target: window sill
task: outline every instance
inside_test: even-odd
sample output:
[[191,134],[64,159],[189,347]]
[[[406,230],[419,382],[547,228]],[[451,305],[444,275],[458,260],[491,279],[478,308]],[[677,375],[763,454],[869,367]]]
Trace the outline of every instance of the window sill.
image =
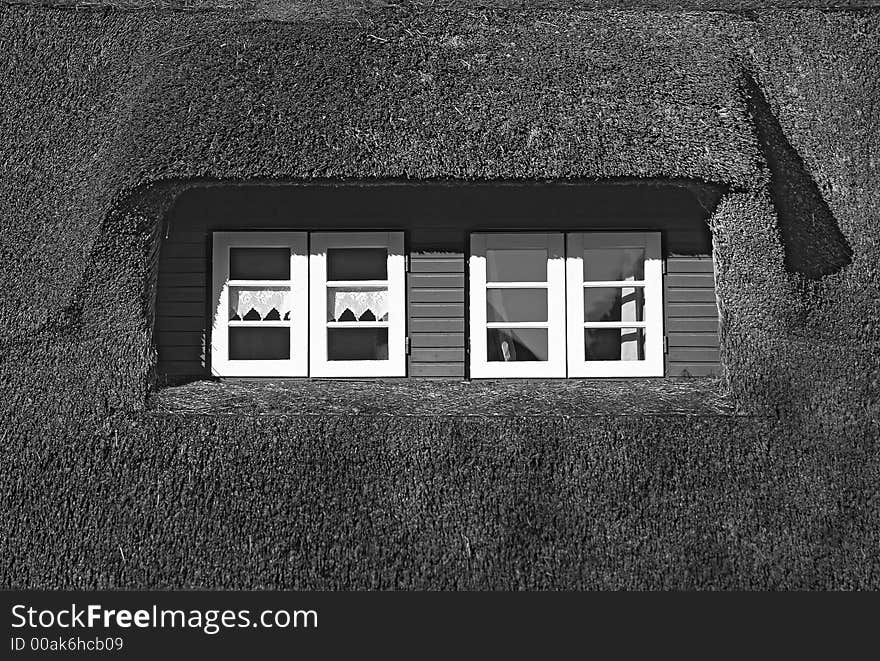
[[544,380],[524,381],[338,380],[249,380],[201,381],[159,390],[151,396],[149,406],[157,412],[187,415],[361,415],[437,417],[566,417],[619,416],[733,416],[737,413],[720,380],[711,378],[661,379]]

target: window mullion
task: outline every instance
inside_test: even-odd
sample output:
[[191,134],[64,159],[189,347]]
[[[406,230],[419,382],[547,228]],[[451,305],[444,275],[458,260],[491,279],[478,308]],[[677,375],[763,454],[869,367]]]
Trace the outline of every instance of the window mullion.
[[601,322],[583,322],[583,328],[646,328],[649,326],[648,322],[642,321],[605,321]]
[[227,286],[232,287],[279,287],[279,288],[292,286],[293,282],[292,280],[264,280],[227,280]]
[[502,328],[500,329],[509,328],[550,328],[550,322],[486,322],[486,328]]
[[489,289],[546,289],[550,286],[548,282],[528,282],[507,281],[503,282],[487,282],[485,286]]
[[645,287],[647,283],[645,280],[611,280],[609,281],[584,281],[581,285],[585,288],[614,288],[637,287]]

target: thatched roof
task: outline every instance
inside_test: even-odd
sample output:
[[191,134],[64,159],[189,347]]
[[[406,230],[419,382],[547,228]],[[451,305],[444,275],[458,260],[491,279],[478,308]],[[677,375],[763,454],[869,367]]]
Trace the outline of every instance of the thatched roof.
[[[878,477],[880,169],[880,10],[820,11],[777,7],[873,6],[879,3],[688,1],[678,7],[716,11],[667,11],[666,2],[465,2],[232,2],[118,0],[73,10],[64,2],[0,3],[0,350],[0,461],[13,478],[0,496],[6,522],[0,566],[7,585],[35,588],[569,588],[877,588]],[[351,386],[343,399],[329,383],[306,389],[316,410],[330,402],[352,415],[303,415],[295,420],[260,414],[297,396],[301,384],[255,402],[241,396],[241,387],[192,386],[175,400],[188,414],[142,414],[154,358],[149,321],[150,260],[171,195],[193,179],[298,182],[390,179],[559,181],[659,178],[710,181],[727,189],[712,217],[723,362],[737,407],[778,410],[783,419],[705,416],[713,401],[699,399],[703,416],[552,418],[428,418],[419,398],[443,389],[409,385],[410,416],[376,416],[376,388]],[[543,391],[545,408],[590,405],[589,387],[570,383]],[[186,398],[253,408],[258,415],[193,415]],[[536,402],[507,385],[477,388],[500,403]],[[667,383],[647,403],[668,410]],[[783,264],[793,244],[807,259]]]
[[47,218],[32,230],[54,232],[62,225],[72,240],[29,257],[54,285],[37,299],[46,309],[26,316],[38,326],[68,302],[84,262],[69,250],[70,244],[87,248],[114,201],[141,185],[168,178],[287,179],[333,178],[476,179],[662,177],[692,178],[746,188],[761,179],[760,156],[738,85],[744,47],[754,30],[745,21],[716,14],[688,14],[543,10],[513,14],[486,11],[411,13],[401,10],[376,10],[357,22],[247,22],[225,12],[189,12],[55,11],[8,6],[2,13],[3,75],[9,107],[2,120],[7,177],[20,192],[5,197],[5,217]]
[[136,10],[145,9],[202,11],[209,10],[229,10],[243,12],[269,13],[278,16],[298,17],[343,16],[359,11],[395,7],[436,10],[456,9],[539,10],[647,9],[677,11],[718,11],[737,12],[773,9],[850,9],[880,6],[880,0],[677,0],[672,2],[665,0],[403,0],[397,3],[386,0],[2,0],[1,4],[57,7],[106,8],[121,10]]
[[[137,257],[110,277],[92,274],[99,244],[139,240],[143,229],[127,206],[134,193],[167,180],[297,181],[328,180],[549,180],[670,179],[708,182],[755,196],[724,207],[741,215],[725,218],[720,236],[729,255],[754,241],[767,257],[758,269],[728,269],[724,294],[730,302],[778,262],[771,206],[765,206],[771,173],[746,93],[751,85],[767,96],[759,112],[778,115],[779,130],[763,131],[791,142],[792,159],[776,159],[782,183],[797,198],[800,185],[812,186],[812,200],[829,199],[820,229],[839,223],[847,279],[815,299],[849,312],[823,308],[819,329],[869,339],[860,325],[832,324],[836,318],[859,319],[877,275],[866,249],[874,239],[877,121],[876,51],[880,26],[880,11],[771,10],[739,13],[593,9],[582,3],[519,4],[506,11],[463,3],[363,3],[267,4],[218,11],[116,10],[112,5],[74,10],[8,4],[0,8],[1,73],[7,107],[0,115],[1,217],[10,230],[0,235],[3,341],[10,347],[36,338],[92,332],[108,319],[143,319],[140,303],[111,303],[100,313],[83,298],[112,296],[95,288],[95,281],[140,282]],[[773,324],[806,317],[814,301],[791,304],[792,292],[776,282],[764,292],[777,303],[752,303],[754,328],[768,328],[765,310],[783,309]],[[119,355],[130,383],[138,383],[150,360]],[[340,20],[299,20],[297,11],[340,10]],[[273,6],[290,20],[252,20]],[[793,184],[784,180],[790,164],[806,173]]]
[[857,9],[880,7],[880,0],[678,0],[673,2],[668,0],[402,0],[397,2],[390,0],[0,0],[0,5],[85,10],[218,12],[233,14],[238,21],[263,20],[286,22],[322,22],[369,21],[369,16],[376,11],[438,12],[463,10],[505,12],[620,10],[678,12],[710,12],[747,13],[777,9],[795,10],[802,9]]

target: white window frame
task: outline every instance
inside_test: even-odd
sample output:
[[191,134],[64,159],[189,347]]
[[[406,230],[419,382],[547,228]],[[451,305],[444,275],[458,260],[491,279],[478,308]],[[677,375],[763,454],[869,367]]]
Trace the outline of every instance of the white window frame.
[[[406,376],[406,317],[404,235],[402,231],[378,232],[315,232],[310,235],[309,279],[310,301],[309,317],[310,335],[309,363],[311,377],[391,377]],[[327,288],[354,283],[359,285],[372,284],[387,285],[388,291],[389,318],[387,322],[336,322],[340,327],[388,327],[388,360],[361,360],[333,361],[327,360],[327,328],[334,323],[327,321]],[[327,250],[332,248],[384,248],[388,249],[387,281],[354,281],[346,283],[327,281]]]
[[[661,244],[659,232],[592,232],[587,231],[566,234],[567,249],[568,335],[568,373],[570,377],[651,377],[664,376],[663,324],[663,294]],[[644,286],[644,317],[642,321],[604,322],[584,322],[584,287],[629,287]],[[633,280],[584,283],[584,248],[645,248],[644,281]],[[590,361],[585,360],[584,328],[643,328],[645,333],[644,360]]]
[[[211,350],[211,369],[213,375],[224,377],[287,377],[308,375],[308,257],[306,232],[268,232],[214,232],[212,242],[213,253],[212,266],[212,301],[216,302],[212,315]],[[236,286],[271,287],[290,287],[291,311],[290,320],[250,322],[229,320],[229,289]],[[229,360],[228,332],[230,327],[235,325],[255,327],[290,327],[290,360]],[[282,248],[290,248],[290,280],[229,280],[229,256],[231,248]]]
[[[564,234],[560,233],[471,233],[471,253],[469,261],[470,285],[470,373],[472,378],[566,378],[566,351]],[[509,282],[497,283],[487,282],[486,249],[523,248],[537,248],[548,249],[547,278],[546,283],[520,282]],[[487,288],[546,288],[548,293],[548,320],[544,322],[487,322]],[[488,361],[487,330],[494,327],[505,328],[548,328],[548,361]]]

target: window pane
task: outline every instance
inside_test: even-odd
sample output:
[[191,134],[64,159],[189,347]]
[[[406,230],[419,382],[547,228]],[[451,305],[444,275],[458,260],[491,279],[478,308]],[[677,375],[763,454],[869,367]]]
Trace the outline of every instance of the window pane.
[[235,280],[290,280],[290,248],[230,248],[229,278]]
[[499,329],[493,328],[487,330],[487,360],[491,362],[509,362],[548,361],[548,329]]
[[388,360],[388,328],[329,328],[327,339],[328,360],[332,361],[343,360]]
[[228,319],[235,321],[274,321],[289,320],[291,312],[291,298],[289,288],[275,287],[254,288],[240,287],[231,287],[229,291],[229,302]]
[[286,327],[229,327],[229,360],[290,360],[290,335],[291,329]]
[[[601,249],[587,249],[584,253],[584,281],[640,280],[644,279],[644,248],[605,248]],[[585,235],[585,241],[589,241],[589,235]]]
[[590,322],[621,321],[644,321],[644,287],[603,288],[594,288],[586,287],[584,291],[584,303],[585,321]]
[[537,249],[486,249],[487,282],[547,282],[547,272],[548,250]]
[[548,320],[548,294],[546,289],[487,289],[487,322],[517,322],[538,321],[542,322]]
[[617,361],[624,360],[629,361],[644,360],[644,342],[645,338],[644,329],[640,328],[616,328],[612,329],[600,328],[587,328],[585,332],[585,357],[587,361]]
[[384,248],[329,248],[327,252],[327,280],[387,280],[387,266],[388,250]]
[[389,313],[388,292],[387,288],[352,287],[344,288],[328,288],[327,298],[328,302],[328,321],[346,322],[363,321],[389,321]]

